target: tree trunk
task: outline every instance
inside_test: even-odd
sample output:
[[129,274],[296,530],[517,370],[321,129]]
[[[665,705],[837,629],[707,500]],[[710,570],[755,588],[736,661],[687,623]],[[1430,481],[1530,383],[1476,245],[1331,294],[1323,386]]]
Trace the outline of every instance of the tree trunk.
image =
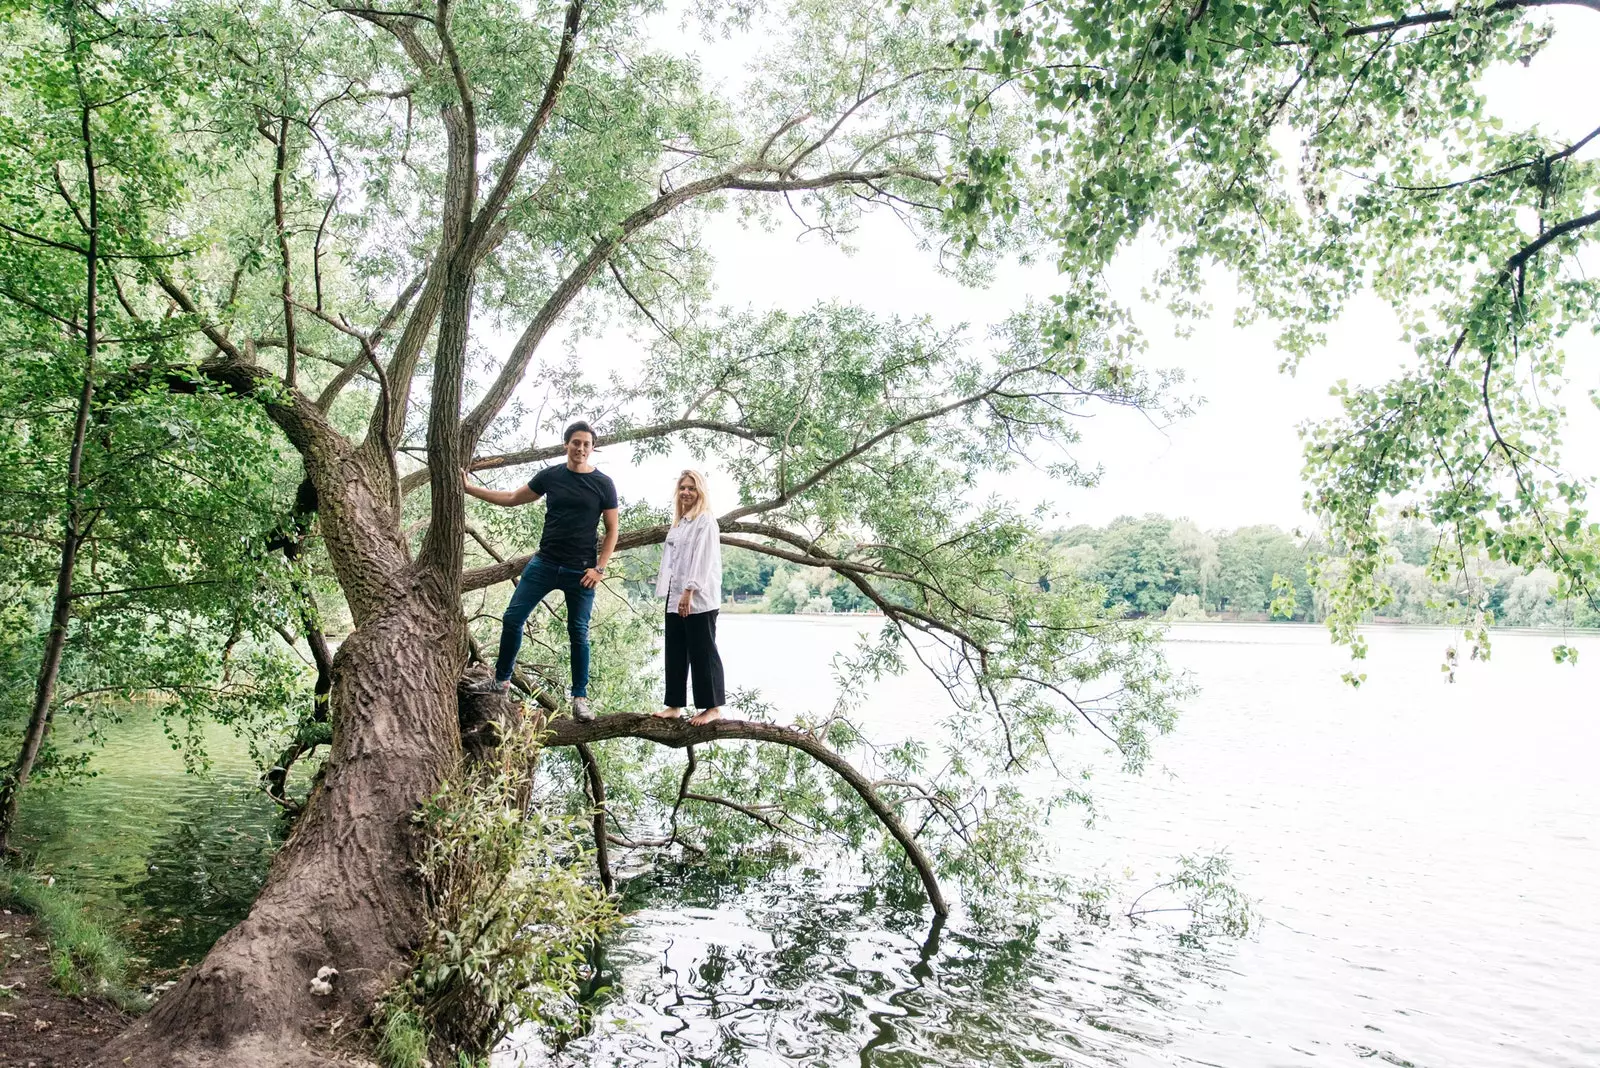
[[94,377],[98,340],[97,292],[99,263],[99,213],[96,166],[91,129],[91,110],[86,103],[80,110],[80,127],[88,190],[87,218],[77,215],[86,235],[85,357],[83,379],[69,454],[66,516],[54,606],[29,721],[17,759],[0,792],[0,858],[8,852],[21,794],[51,725],[53,703],[70,615],[76,557],[84,536],[85,525],[81,499],[83,453],[94,392]]
[[[31,773],[38,754],[49,733],[53,716],[53,702],[70,618],[74,572],[78,550],[83,539],[83,518],[79,497],[82,455],[93,392],[93,370],[95,321],[92,309],[88,315],[88,355],[70,455],[68,481],[68,510],[57,577],[57,589],[30,717],[16,760],[0,791],[0,858],[11,850],[10,837],[14,828],[21,792]],[[94,284],[95,270],[90,266],[90,285]]]
[[[456,689],[466,657],[465,629],[454,592],[412,571],[403,585],[342,644],[334,659],[333,742],[325,774],[288,842],[274,859],[266,885],[246,919],[223,937],[203,960],[145,1017],[103,1051],[97,1064],[133,1068],[184,1068],[202,1065],[275,1068],[328,1063],[318,1051],[364,1023],[375,999],[399,974],[423,927],[423,899],[417,877],[413,814],[460,758]],[[324,965],[339,970],[330,996],[311,994],[309,982]]]

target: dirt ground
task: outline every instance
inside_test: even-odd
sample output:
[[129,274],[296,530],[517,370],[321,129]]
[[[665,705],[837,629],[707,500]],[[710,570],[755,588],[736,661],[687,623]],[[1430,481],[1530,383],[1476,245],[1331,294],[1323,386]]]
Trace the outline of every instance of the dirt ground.
[[87,1063],[100,1048],[129,1022],[127,1016],[103,1001],[66,996],[49,984],[49,956],[45,941],[34,932],[32,918],[20,913],[0,910],[0,1068],[76,1068]]

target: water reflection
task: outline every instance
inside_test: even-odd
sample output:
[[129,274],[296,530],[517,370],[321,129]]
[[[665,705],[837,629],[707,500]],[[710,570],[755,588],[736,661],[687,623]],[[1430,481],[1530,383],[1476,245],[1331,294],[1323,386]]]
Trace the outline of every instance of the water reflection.
[[190,815],[176,822],[151,845],[146,874],[120,891],[121,904],[151,928],[141,938],[143,953],[153,974],[174,971],[199,961],[220,936],[243,919],[265,881],[268,867],[283,834],[283,822],[260,805],[259,791],[235,788],[219,795],[207,811]]
[[[1315,630],[1206,625],[1178,628],[1169,651],[1207,687],[1158,753],[1164,769],[1137,782],[1105,775],[1096,788],[1105,823],[1092,834],[1073,821],[1060,826],[1061,872],[1130,871],[1132,894],[1164,878],[1176,854],[1225,846],[1268,920],[1256,941],[1186,943],[1178,932],[1085,923],[1068,907],[1035,930],[960,917],[931,932],[916,885],[820,856],[803,865],[780,857],[641,874],[624,884],[630,923],[602,952],[595,1029],[557,1056],[567,1065],[1190,1065],[1279,1068],[1316,1056],[1320,1064],[1583,1068],[1600,1065],[1593,992],[1600,984],[1600,931],[1588,889],[1600,885],[1600,718],[1594,717],[1600,638],[1587,638],[1580,666],[1552,669],[1546,638],[1501,635],[1492,662],[1467,665],[1453,688],[1438,680],[1439,632],[1378,633],[1360,692],[1338,683],[1349,662]],[[152,969],[178,967],[244,913],[262,878],[279,820],[241,747],[217,740],[213,780],[192,779],[156,724],[129,719],[94,760],[99,777],[60,791],[29,789],[19,833],[41,864],[110,913],[134,912],[133,941]],[[775,694],[809,694],[855,623],[742,616],[728,620],[724,657],[772,675],[744,680]],[[869,703],[886,738],[911,731],[933,701],[914,674],[887,680]]]
[[[635,880],[627,889],[633,923],[605,952],[606,980],[617,992],[596,1011],[597,1028],[558,1054],[557,1064],[730,1066],[858,1064],[868,1066],[1123,1064],[1132,1050],[1151,1051],[1166,1043],[1171,1005],[1210,988],[1233,952],[1227,942],[1182,946],[1166,928],[1092,925],[1068,911],[1042,925],[1010,927],[958,916],[944,926],[873,888],[839,879],[844,863],[817,863],[759,872],[732,870],[710,887],[704,872],[680,871]],[[503,1064],[537,1063],[539,1057],[513,1047],[500,1058]]]

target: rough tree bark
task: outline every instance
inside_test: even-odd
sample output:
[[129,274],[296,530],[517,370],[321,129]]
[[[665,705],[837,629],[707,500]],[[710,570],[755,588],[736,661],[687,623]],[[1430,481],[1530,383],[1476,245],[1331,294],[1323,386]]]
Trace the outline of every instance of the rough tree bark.
[[[369,472],[359,459],[307,425],[296,425],[289,436],[301,438],[318,494],[325,538],[358,625],[333,657],[333,739],[323,778],[270,871],[267,883],[246,920],[233,930],[144,1018],[102,1052],[100,1064],[136,1066],[326,1064],[316,1049],[337,1039],[336,1028],[357,1028],[377,995],[394,979],[422,926],[422,898],[414,872],[414,811],[460,758],[456,690],[467,655],[467,638],[455,585],[428,568],[406,564],[383,472]],[[308,981],[325,965],[339,971],[331,996],[312,995]]]

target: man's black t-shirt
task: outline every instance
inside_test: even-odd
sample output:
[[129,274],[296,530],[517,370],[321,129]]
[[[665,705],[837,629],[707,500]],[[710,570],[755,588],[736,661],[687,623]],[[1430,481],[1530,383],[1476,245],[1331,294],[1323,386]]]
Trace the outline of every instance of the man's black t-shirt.
[[546,500],[546,513],[538,555],[551,563],[574,568],[594,567],[597,560],[597,528],[602,510],[619,507],[613,480],[597,470],[581,474],[561,464],[542,469],[529,481],[529,487]]

